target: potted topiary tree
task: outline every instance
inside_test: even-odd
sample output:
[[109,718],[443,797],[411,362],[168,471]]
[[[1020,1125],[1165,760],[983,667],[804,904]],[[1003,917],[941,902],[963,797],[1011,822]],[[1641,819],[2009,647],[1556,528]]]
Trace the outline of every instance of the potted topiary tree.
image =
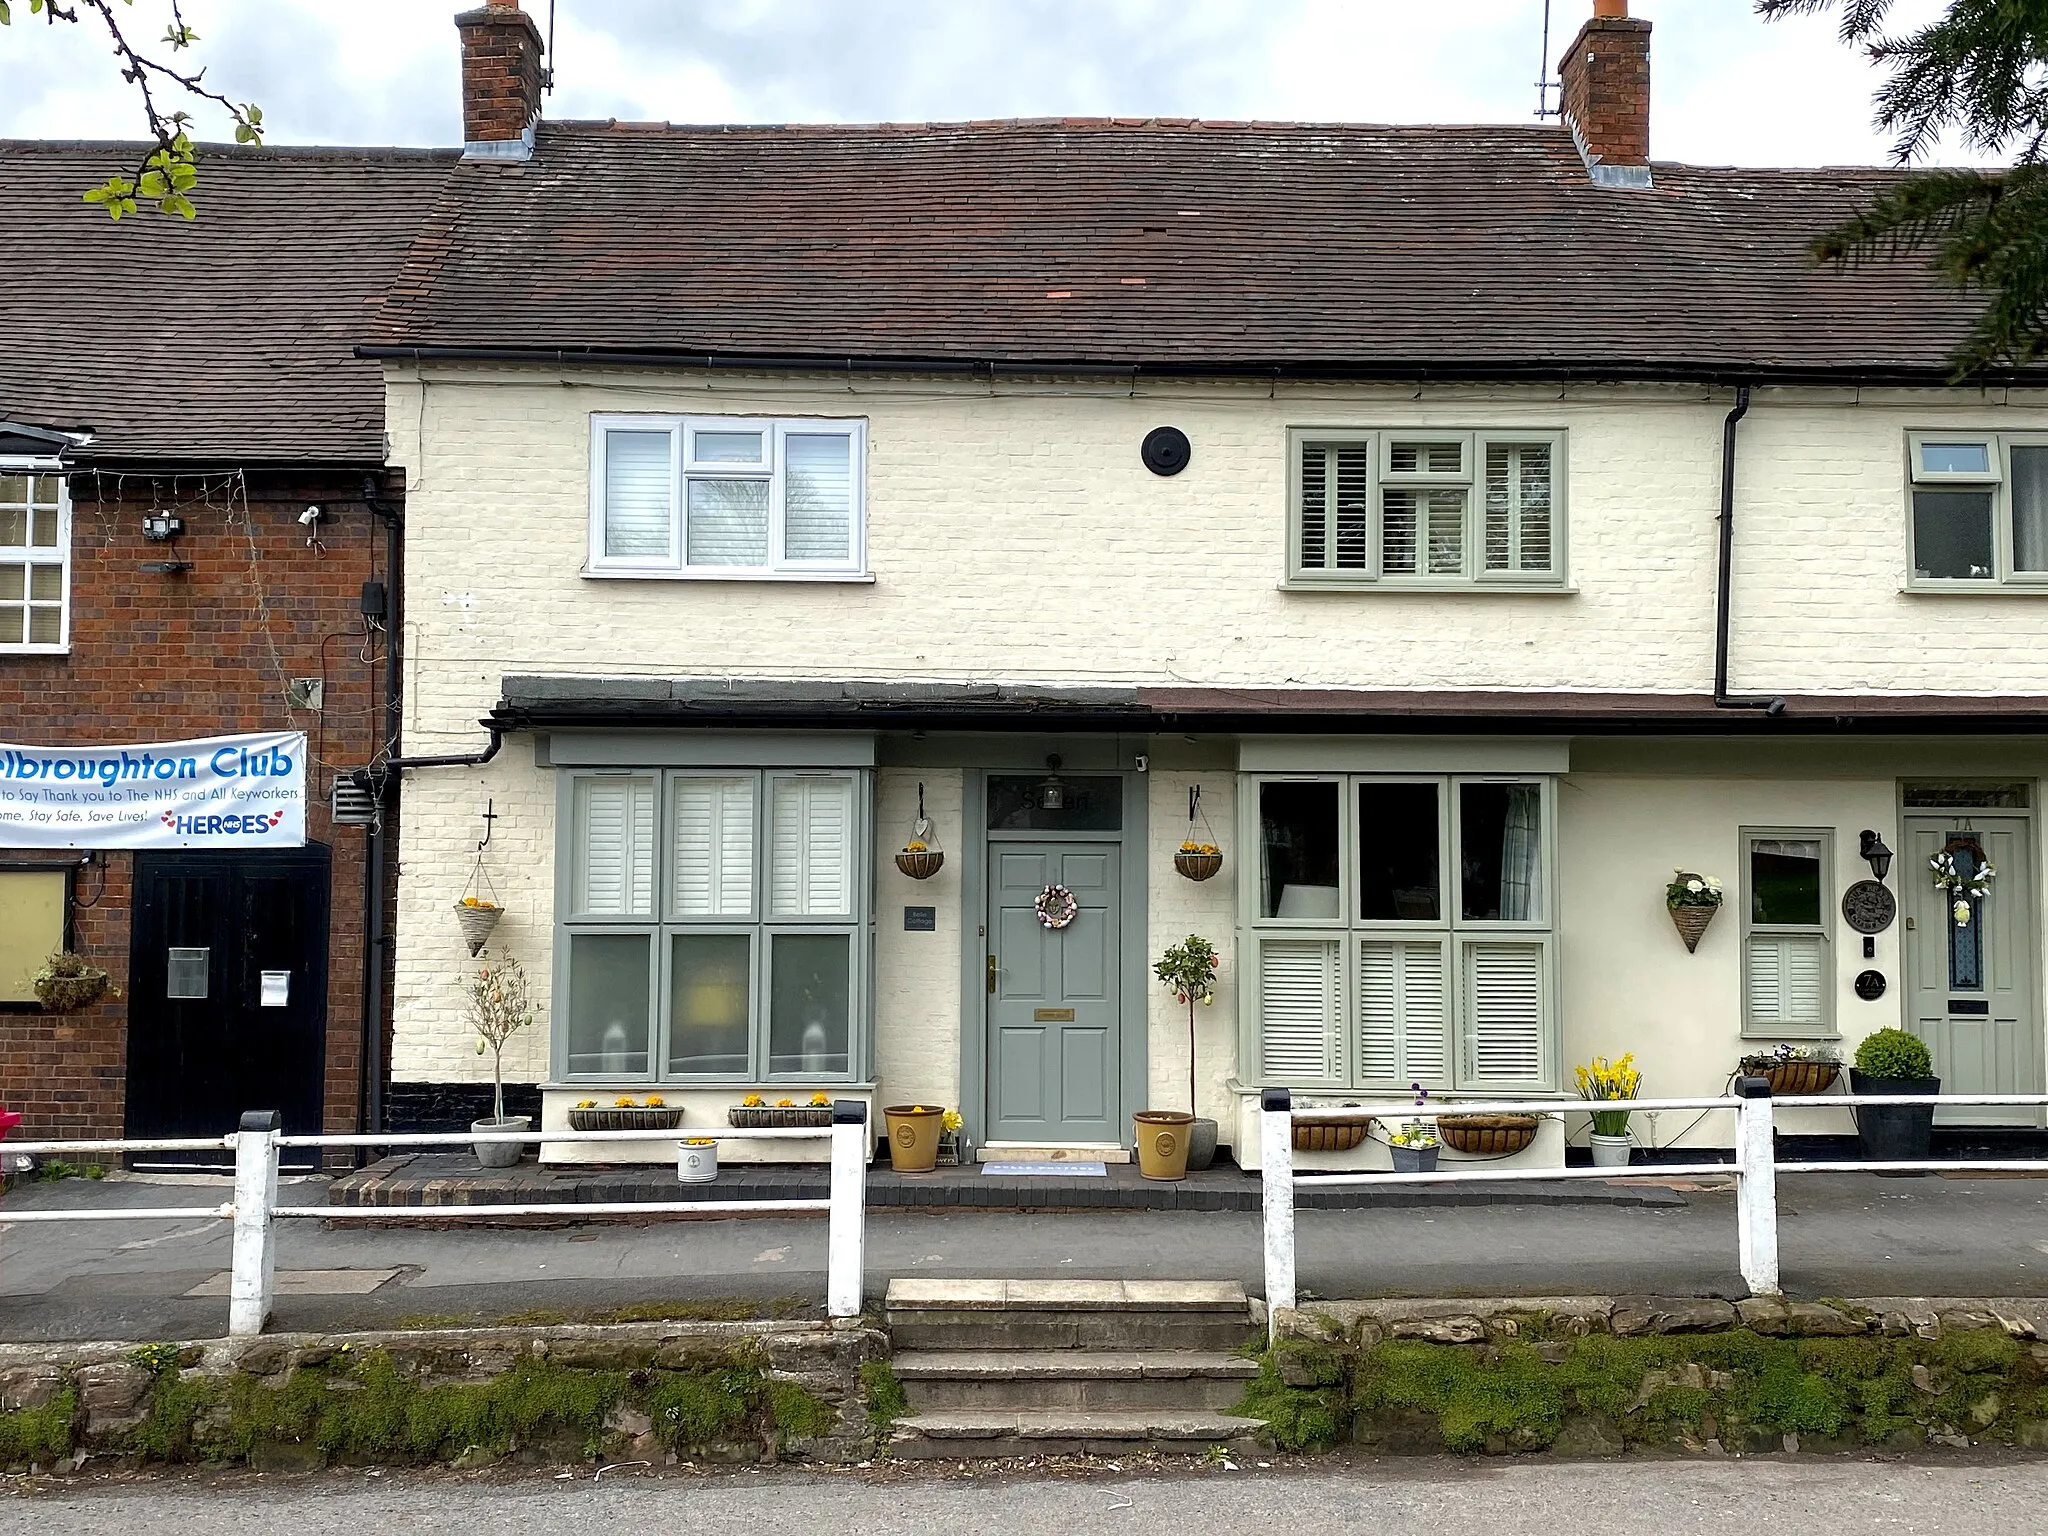
[[[527,1131],[530,1125],[530,1116],[507,1117],[504,1105],[502,1051],[509,1038],[532,1023],[534,1013],[527,976],[514,956],[493,961],[485,953],[469,985],[469,1018],[478,1038],[477,1053],[489,1050],[493,1056],[494,1112],[492,1118],[473,1121],[472,1133]],[[523,1152],[523,1143],[490,1141],[471,1144],[479,1163],[488,1169],[516,1166]]]
[[1211,1166],[1217,1145],[1218,1127],[1214,1118],[1200,1117],[1197,1096],[1196,1035],[1196,1006],[1214,1004],[1218,954],[1212,943],[1199,935],[1189,935],[1183,942],[1169,948],[1155,966],[1156,977],[1175,994],[1176,1000],[1187,1008],[1190,1055],[1190,1117],[1185,1168],[1200,1171]]
[[[1881,1029],[1866,1037],[1856,1050],[1850,1072],[1852,1092],[1857,1095],[1934,1095],[1940,1092],[1940,1079],[1933,1075],[1931,1055],[1926,1044],[1910,1032],[1896,1027]],[[1874,1161],[1918,1161],[1929,1156],[1934,1106],[1930,1105],[1860,1105],[1854,1108],[1860,1152],[1864,1159]]]

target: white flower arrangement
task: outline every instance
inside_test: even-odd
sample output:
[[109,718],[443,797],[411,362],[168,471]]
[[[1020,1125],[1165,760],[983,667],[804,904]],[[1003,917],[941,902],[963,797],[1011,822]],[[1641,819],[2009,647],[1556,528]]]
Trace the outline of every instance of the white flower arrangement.
[[1944,850],[1930,858],[1929,863],[1935,887],[1953,896],[1952,915],[1957,927],[1967,927],[1971,919],[1971,899],[1980,900],[1989,897],[1991,884],[1997,873],[1995,866],[1988,858],[1981,858],[1972,874],[1966,877],[1961,873],[1951,852]]
[[1689,907],[1719,908],[1724,902],[1723,882],[1716,877],[1679,869],[1674,871],[1675,878],[1667,884],[1667,905],[1672,908]]

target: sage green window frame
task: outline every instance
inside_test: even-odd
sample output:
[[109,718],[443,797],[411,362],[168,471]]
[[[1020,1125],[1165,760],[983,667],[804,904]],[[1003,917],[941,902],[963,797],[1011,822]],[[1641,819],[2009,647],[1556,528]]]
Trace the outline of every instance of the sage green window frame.
[[[2013,455],[2014,449],[2048,449],[2048,433],[1974,430],[1907,432],[1904,534],[1908,591],[1954,595],[2048,594],[2048,560],[2038,569],[2019,569]],[[1920,575],[1916,521],[1919,492],[1983,492],[1990,497],[1992,570],[1984,577],[1941,577]],[[1923,450],[1929,445],[1984,445],[1988,468],[1984,471],[1929,471],[1923,467]]]
[[[1238,844],[1246,853],[1238,862],[1240,951],[1246,975],[1240,1012],[1240,1058],[1257,1084],[1334,1092],[1404,1092],[1415,1082],[1435,1092],[1552,1094],[1561,1091],[1560,1003],[1557,952],[1557,778],[1549,774],[1303,773],[1264,772],[1240,774]],[[1359,862],[1359,792],[1361,785],[1435,785],[1438,809],[1438,916],[1433,919],[1362,919]],[[1462,911],[1462,789],[1480,785],[1524,785],[1538,788],[1540,913],[1529,919],[1467,919]],[[1338,916],[1335,920],[1265,917],[1262,912],[1264,849],[1261,821],[1262,785],[1322,783],[1338,786]],[[1435,949],[1441,997],[1441,1067],[1435,1071],[1410,1071],[1415,1056],[1404,1047],[1391,1072],[1368,1071],[1361,1006],[1368,946]],[[1311,963],[1310,944],[1336,949],[1324,1015],[1321,1071],[1269,1069],[1264,1011],[1271,958],[1283,953],[1299,968]],[[1475,970],[1506,950],[1533,965],[1529,978],[1540,1014],[1532,1071],[1489,1075],[1482,1058],[1494,1048],[1481,1039],[1477,1012],[1483,994]]]
[[[1558,593],[1569,590],[1567,432],[1559,428],[1421,427],[1294,427],[1288,431],[1287,540],[1283,587],[1308,590]],[[1543,570],[1485,570],[1486,460],[1490,447],[1544,446],[1550,453],[1550,564]],[[1304,565],[1304,450],[1315,445],[1364,448],[1367,454],[1365,565],[1353,569]],[[1460,574],[1392,573],[1384,571],[1384,492],[1400,488],[1462,490],[1465,495],[1462,568]],[[1397,472],[1390,466],[1393,445],[1410,443],[1459,444],[1463,466],[1459,473]],[[1325,536],[1334,545],[1334,528]]]
[[[551,994],[551,1063],[555,1082],[709,1086],[755,1084],[822,1085],[864,1083],[872,1056],[873,772],[863,768],[751,767],[621,765],[557,770],[555,974]],[[650,944],[648,1070],[633,1074],[571,1069],[569,1015],[573,943],[581,935],[646,934]],[[744,1069],[722,1072],[669,1072],[675,938],[680,935],[745,935],[749,941],[747,1060]],[[651,910],[643,915],[587,914],[574,909],[577,860],[576,795],[580,782],[636,777],[654,781],[654,818]],[[744,913],[681,914],[674,904],[674,785],[687,779],[752,781],[752,873],[749,909]],[[848,1023],[845,1069],[826,1073],[774,1069],[770,1056],[773,949],[778,937],[809,934],[844,935],[848,949]],[[827,779],[850,784],[848,911],[814,916],[771,912],[773,801],[776,783],[796,779]]]
[[[1741,1033],[1745,1039],[1839,1039],[1835,1021],[1837,952],[1832,928],[1838,914],[1835,880],[1834,833],[1829,828],[1746,826],[1740,829],[1739,857]],[[1818,922],[1810,924],[1761,924],[1753,921],[1752,848],[1757,841],[1813,841],[1819,845],[1819,882]],[[1753,938],[1817,939],[1820,953],[1817,1017],[1807,1020],[1758,1020],[1752,1011]]]

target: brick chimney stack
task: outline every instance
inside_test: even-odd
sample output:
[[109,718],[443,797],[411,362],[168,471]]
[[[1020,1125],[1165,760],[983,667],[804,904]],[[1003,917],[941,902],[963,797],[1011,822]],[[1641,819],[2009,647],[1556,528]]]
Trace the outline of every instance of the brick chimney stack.
[[1562,112],[1593,181],[1606,186],[1645,187],[1651,185],[1649,154],[1650,21],[1628,17],[1626,0],[1594,0],[1594,12],[1559,63]]
[[465,155],[469,158],[529,159],[533,152],[533,124],[540,115],[545,73],[542,62],[544,45],[537,23],[520,8],[520,0],[491,0],[454,18],[461,37]]

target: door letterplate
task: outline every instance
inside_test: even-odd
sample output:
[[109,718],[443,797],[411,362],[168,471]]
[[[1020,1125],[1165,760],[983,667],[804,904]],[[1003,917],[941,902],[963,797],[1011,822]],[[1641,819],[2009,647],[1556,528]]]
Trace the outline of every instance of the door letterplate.
[[1033,1015],[1034,1022],[1075,1022],[1075,1008],[1036,1008]]

